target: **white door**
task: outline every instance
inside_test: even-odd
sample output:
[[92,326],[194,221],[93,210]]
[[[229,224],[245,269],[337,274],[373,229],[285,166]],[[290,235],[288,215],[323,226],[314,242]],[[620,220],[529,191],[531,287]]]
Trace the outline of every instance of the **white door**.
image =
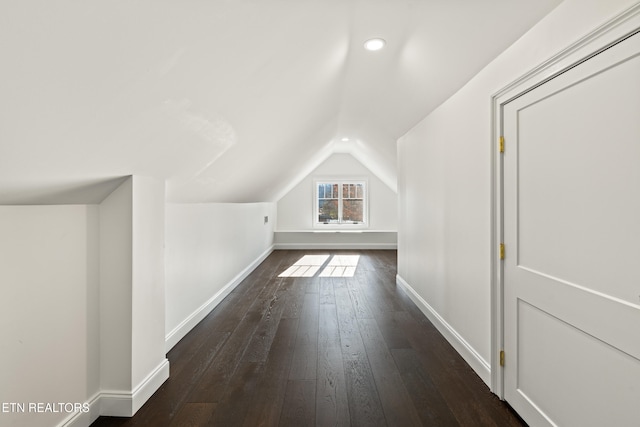
[[640,34],[635,34],[505,105],[503,112],[505,147],[503,169],[504,201],[504,342],[505,346],[504,397],[531,426],[640,426]]

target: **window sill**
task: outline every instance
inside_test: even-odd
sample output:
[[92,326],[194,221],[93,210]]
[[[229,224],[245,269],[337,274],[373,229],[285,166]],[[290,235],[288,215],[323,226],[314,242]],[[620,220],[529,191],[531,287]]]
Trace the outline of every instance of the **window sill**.
[[396,233],[398,230],[382,230],[374,229],[376,230],[366,229],[355,229],[332,228],[328,229],[313,229],[291,230],[275,230],[274,233]]

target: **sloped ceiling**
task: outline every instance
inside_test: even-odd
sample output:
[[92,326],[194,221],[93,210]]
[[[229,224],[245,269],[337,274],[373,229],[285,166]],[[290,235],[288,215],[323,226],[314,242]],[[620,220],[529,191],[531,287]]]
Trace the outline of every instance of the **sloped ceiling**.
[[[0,4],[0,203],[64,203],[100,201],[124,175],[136,174],[166,179],[168,200],[179,202],[238,202],[273,201],[333,152],[350,152],[391,186],[395,188],[396,139],[443,101],[558,4],[558,0],[96,0],[3,0]],[[363,42],[372,36],[387,39],[387,47],[379,52],[364,51]]]

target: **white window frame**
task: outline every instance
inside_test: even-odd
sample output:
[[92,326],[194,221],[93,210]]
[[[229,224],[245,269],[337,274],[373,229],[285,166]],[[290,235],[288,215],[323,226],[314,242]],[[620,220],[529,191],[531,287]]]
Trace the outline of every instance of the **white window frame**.
[[[367,179],[362,178],[326,177],[315,178],[313,182],[313,217],[312,222],[315,229],[364,229],[369,227],[369,184]],[[363,184],[363,222],[355,224],[347,222],[341,222],[342,214],[343,184]],[[339,194],[338,198],[339,222],[333,223],[327,223],[319,222],[319,184],[338,184]]]

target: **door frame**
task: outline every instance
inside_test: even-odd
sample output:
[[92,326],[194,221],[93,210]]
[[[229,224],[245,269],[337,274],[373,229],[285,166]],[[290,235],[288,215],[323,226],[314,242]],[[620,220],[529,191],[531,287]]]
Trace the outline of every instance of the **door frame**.
[[[500,244],[503,240],[503,170],[502,155],[499,149],[499,141],[503,131],[503,107],[508,103],[605,50],[640,31],[640,3],[632,6],[593,30],[572,44],[495,93],[491,97],[491,209],[491,382],[491,391],[504,400],[504,372],[500,365],[500,353],[504,346],[504,286],[503,265],[499,255]],[[505,141],[505,150],[509,150],[509,141]]]

